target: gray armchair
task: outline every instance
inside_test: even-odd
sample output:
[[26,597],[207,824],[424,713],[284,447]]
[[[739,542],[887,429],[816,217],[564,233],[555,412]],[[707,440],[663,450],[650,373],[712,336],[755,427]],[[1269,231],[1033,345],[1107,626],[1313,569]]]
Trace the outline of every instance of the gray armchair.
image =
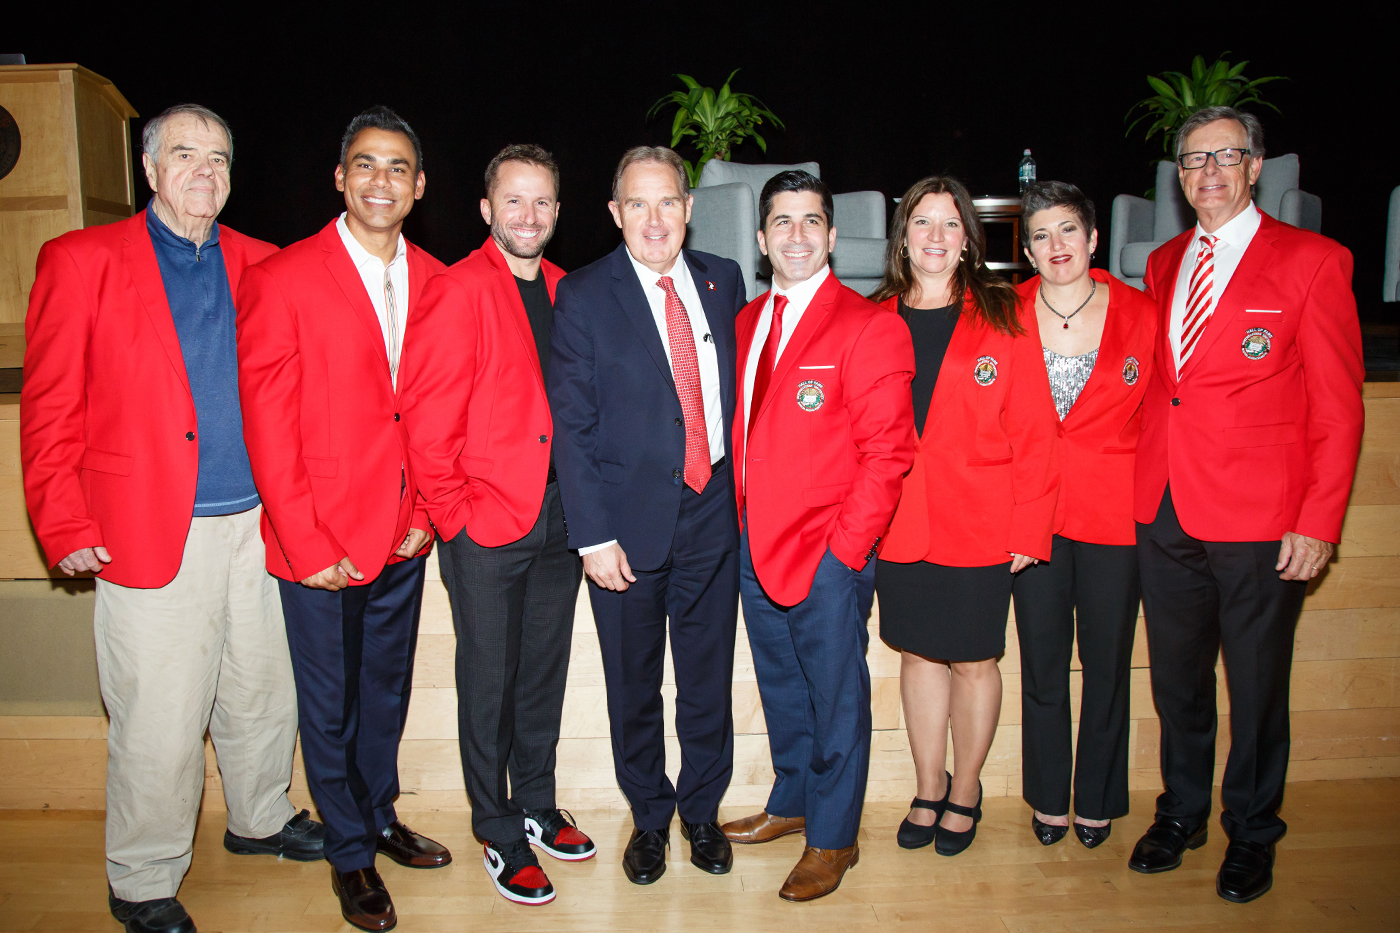
[[1383,301],[1388,302],[1400,302],[1400,185],[1391,192],[1388,215],[1383,286]]
[[[1161,161],[1157,164],[1155,202],[1123,193],[1113,200],[1109,236],[1109,272],[1135,287],[1142,288],[1148,255],[1163,243],[1186,230],[1195,223],[1195,217],[1181,190],[1175,162]],[[1255,203],[1260,210],[1284,222],[1317,232],[1321,229],[1321,199],[1299,189],[1300,164],[1297,154],[1287,154],[1265,160],[1255,190]]]
[[[755,235],[758,228],[758,196],[767,180],[782,170],[799,169],[820,177],[820,168],[816,161],[791,165],[771,164],[746,164],[710,160],[703,169],[699,187],[692,190],[694,204],[685,245],[735,260],[743,272],[747,297],[751,300],[769,287],[770,268],[759,251]],[[886,207],[884,195],[874,190],[833,195],[834,221],[837,231],[837,244],[832,256],[832,268],[842,282],[863,295],[873,291],[883,274],[883,257],[886,240]]]

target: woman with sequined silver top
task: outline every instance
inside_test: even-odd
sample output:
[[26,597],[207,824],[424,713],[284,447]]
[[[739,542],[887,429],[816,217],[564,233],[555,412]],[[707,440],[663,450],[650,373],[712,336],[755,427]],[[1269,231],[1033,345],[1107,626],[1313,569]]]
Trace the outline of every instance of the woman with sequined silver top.
[[[1032,829],[1042,845],[1055,844],[1069,832],[1072,789],[1076,838],[1091,849],[1109,837],[1112,820],[1128,814],[1129,693],[1131,660],[1140,596],[1132,505],[1133,470],[1141,407],[1156,333],[1156,308],[1144,294],[1090,264],[1097,242],[1094,206],[1075,186],[1053,181],[1033,183],[1024,197],[1022,215],[1027,257],[1039,274],[1019,287],[1023,303],[1032,306],[1043,354],[1051,391],[1043,416],[1058,421],[1060,482],[1051,560],[1025,569],[1012,584],[1022,667],[1023,717],[1023,796],[1032,809]],[[1076,637],[1084,676],[1077,751],[1071,741],[1069,666]]]

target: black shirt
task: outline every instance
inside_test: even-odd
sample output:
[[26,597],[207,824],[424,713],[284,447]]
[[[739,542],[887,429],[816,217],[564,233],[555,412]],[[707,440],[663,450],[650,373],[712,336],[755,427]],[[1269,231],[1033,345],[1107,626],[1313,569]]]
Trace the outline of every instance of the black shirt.
[[[553,311],[545,277],[541,271],[533,281],[514,277],[526,311],[539,359],[541,374],[547,385],[550,357],[550,345]],[[557,481],[552,445],[547,482]]]
[[898,304],[898,312],[909,326],[914,350],[916,371],[911,386],[916,432],[922,435],[939,372],[958,320],[961,302],[939,309],[910,309],[901,298]]

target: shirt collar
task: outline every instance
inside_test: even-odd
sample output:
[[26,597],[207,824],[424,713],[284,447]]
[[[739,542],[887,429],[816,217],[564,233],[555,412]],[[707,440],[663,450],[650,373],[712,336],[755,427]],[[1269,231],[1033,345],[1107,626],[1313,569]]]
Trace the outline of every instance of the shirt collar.
[[[1213,236],[1232,247],[1241,249],[1247,247],[1261,222],[1261,216],[1252,199],[1241,212],[1214,232]],[[1198,223],[1196,230],[1197,242],[1199,237],[1208,235]]]
[[[368,261],[375,263],[381,268],[387,268],[380,259],[367,251],[350,232],[346,223],[346,214],[344,211],[337,220],[337,230],[353,262],[357,269],[362,269]],[[406,241],[401,233],[398,239],[396,254],[393,259],[387,266],[391,267],[406,260]]]
[[[627,255],[642,285],[648,288],[657,288],[657,282],[662,276],[640,262],[627,249]],[[674,264],[669,272],[664,274],[672,278],[675,287],[679,291],[683,285],[690,283],[690,273],[685,259],[684,252],[678,255]]]
[[793,286],[785,292],[774,285],[773,292],[774,296],[782,295],[788,298],[790,303],[798,304],[804,307],[809,304],[814,295],[831,273],[829,261],[821,270],[808,279]]
[[194,253],[217,246],[219,239],[219,228],[216,220],[212,225],[209,236],[204,243],[197,245],[190,240],[175,233],[160,219],[154,207],[155,197],[153,196],[146,208],[148,231],[154,241],[165,247],[181,249]]

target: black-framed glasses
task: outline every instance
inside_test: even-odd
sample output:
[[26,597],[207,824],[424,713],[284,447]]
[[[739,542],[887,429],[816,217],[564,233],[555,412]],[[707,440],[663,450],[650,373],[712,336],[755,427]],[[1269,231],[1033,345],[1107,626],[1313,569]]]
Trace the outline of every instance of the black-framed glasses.
[[1189,170],[1203,168],[1209,158],[1214,158],[1218,166],[1223,167],[1235,166],[1241,163],[1250,152],[1248,148],[1225,148],[1211,152],[1204,151],[1190,152],[1180,154],[1177,159],[1182,168]]

